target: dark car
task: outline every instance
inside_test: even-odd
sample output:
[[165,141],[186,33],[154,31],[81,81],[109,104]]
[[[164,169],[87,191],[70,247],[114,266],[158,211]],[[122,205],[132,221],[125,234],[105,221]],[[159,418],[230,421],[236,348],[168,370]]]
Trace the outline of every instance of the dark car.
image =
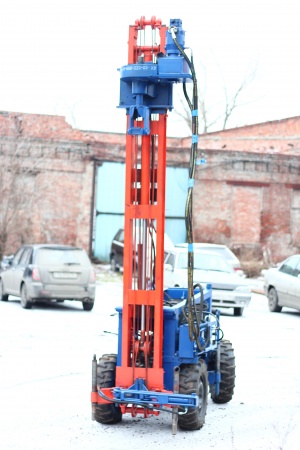
[[300,255],[298,254],[290,257],[278,265],[278,267],[268,269],[264,274],[264,287],[265,293],[268,299],[269,308],[271,312],[280,312],[284,306],[300,310]]
[[[124,243],[124,228],[120,228],[114,237],[111,246],[110,257],[111,271],[118,271],[123,269],[123,265]],[[165,232],[164,239],[164,245],[165,249],[173,248],[174,244]],[[154,240],[156,240],[156,232],[154,228],[149,233],[149,243],[153,237]],[[137,229],[136,235],[137,233],[137,237],[139,233]],[[135,262],[138,264],[138,261]]]
[[123,266],[124,241],[124,230],[123,228],[118,230],[118,231],[114,237],[111,245],[110,258],[111,270],[114,271],[119,271]]
[[9,295],[20,297],[22,307],[29,310],[35,302],[63,301],[68,300],[81,301],[84,310],[89,311],[93,309],[95,297],[95,271],[86,252],[82,248],[63,245],[37,244],[39,245],[25,245],[19,248],[12,259],[4,267],[0,274],[0,300],[5,301],[9,300]]

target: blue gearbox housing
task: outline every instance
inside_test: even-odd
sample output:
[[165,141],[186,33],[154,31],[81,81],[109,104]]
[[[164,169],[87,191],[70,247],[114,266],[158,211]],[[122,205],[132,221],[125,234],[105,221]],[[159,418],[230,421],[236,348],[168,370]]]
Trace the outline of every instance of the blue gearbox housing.
[[[188,64],[186,60],[176,45],[172,36],[176,36],[176,41],[183,52],[184,46],[184,39],[185,33],[182,29],[182,23],[180,19],[172,19],[170,22],[170,27],[166,33],[166,53],[157,53],[155,62],[145,62],[140,57],[138,63],[123,66],[120,70],[120,99],[119,108],[126,108],[126,113],[130,118],[128,134],[150,135],[150,114],[164,114],[169,110],[173,110],[173,84],[179,82],[190,81],[192,78]],[[143,127],[134,127],[134,121],[140,117],[143,121]]]

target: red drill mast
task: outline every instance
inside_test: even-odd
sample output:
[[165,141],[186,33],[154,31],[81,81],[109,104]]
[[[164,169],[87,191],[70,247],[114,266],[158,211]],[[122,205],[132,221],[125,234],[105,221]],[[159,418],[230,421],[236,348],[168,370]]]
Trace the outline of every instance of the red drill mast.
[[[192,223],[192,193],[194,182],[198,138],[197,83],[192,59],[188,58],[184,50],[184,33],[180,19],[171,19],[169,29],[153,16],[149,22],[143,17],[129,28],[129,64],[120,68],[120,108],[126,108],[127,118],[126,149],[126,175],[123,307],[117,308],[119,319],[118,354],[106,354],[99,358],[99,364],[95,354],[92,363],[92,418],[103,424],[120,422],[124,413],[151,415],[164,411],[172,413],[172,433],[176,433],[178,423],[181,428],[189,430],[200,429],[203,425],[206,412],[208,387],[209,383],[213,402],[225,403],[231,400],[234,386],[234,358],[229,340],[222,345],[219,321],[220,312],[212,313],[212,291],[210,283],[205,288],[199,283],[193,284],[194,257]],[[187,98],[192,118],[192,140],[187,198],[185,212],[188,247],[187,256],[187,287],[163,289],[166,164],[166,133],[167,111],[173,108],[172,101],[173,83],[193,81],[193,100]],[[152,39],[150,45],[146,44],[146,33],[149,28]],[[221,372],[223,366],[228,367],[230,357],[230,370]]]
[[[126,138],[126,180],[125,213],[124,276],[121,365],[116,369],[116,386],[130,387],[138,377],[144,379],[148,389],[163,390],[162,348],[163,344],[163,274],[164,252],[165,194],[166,162],[166,127],[167,115],[164,110],[162,114],[152,114],[149,119],[149,135],[140,134],[139,128],[144,127],[144,121],[138,117],[134,122],[135,129]],[[128,64],[136,64],[142,61],[155,61],[158,53],[164,53],[167,27],[153,17],[148,21],[143,17],[129,29],[129,41]],[[159,43],[152,41],[151,45],[140,44],[144,41],[146,26],[150,26],[152,37],[159,38]],[[130,127],[130,119],[128,115],[128,130]]]

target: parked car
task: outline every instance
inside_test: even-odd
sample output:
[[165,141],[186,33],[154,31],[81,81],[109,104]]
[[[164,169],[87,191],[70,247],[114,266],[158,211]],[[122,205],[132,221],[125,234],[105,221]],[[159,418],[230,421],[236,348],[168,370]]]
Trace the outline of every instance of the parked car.
[[[215,252],[223,256],[232,267],[237,274],[243,277],[245,277],[245,275],[242,269],[241,264],[239,260],[236,256],[226,245],[206,243],[194,243],[194,248],[200,248],[208,251]],[[182,244],[176,244],[176,247],[187,247],[186,243]]]
[[[248,306],[251,300],[251,292],[246,280],[237,275],[233,269],[223,257],[216,253],[198,249],[194,250],[194,268],[193,277],[194,283],[206,284],[208,283],[212,284],[212,304],[213,308],[233,308],[235,317],[243,314],[244,307]],[[165,252],[164,288],[177,287],[187,287],[187,249],[182,247],[176,247],[172,250]]]
[[[120,228],[117,232],[112,241],[110,253],[110,262],[112,271],[118,271],[123,269],[124,239],[124,228]],[[165,232],[164,239],[164,245],[165,249],[173,248],[174,244]],[[153,227],[153,238],[155,242],[156,237],[156,233]],[[149,236],[149,241],[150,243],[151,236]],[[136,259],[136,265],[138,262]]]
[[60,302],[66,300],[81,301],[84,310],[89,311],[93,309],[95,297],[95,272],[88,256],[82,248],[63,245],[59,245],[39,244],[40,245],[25,245],[19,248],[12,259],[10,260],[9,265],[0,272],[0,300],[7,301],[10,295],[20,297],[21,305],[24,309],[30,309],[35,302],[48,301],[56,301]]
[[268,304],[271,312],[281,312],[283,306],[300,310],[300,254],[289,257],[275,268],[270,268],[264,272],[264,287],[265,293],[268,298]]

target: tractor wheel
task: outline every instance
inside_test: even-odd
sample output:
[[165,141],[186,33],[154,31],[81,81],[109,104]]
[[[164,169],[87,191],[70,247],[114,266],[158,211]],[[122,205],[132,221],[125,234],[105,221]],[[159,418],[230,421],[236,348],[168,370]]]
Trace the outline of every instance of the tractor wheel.
[[[99,362],[97,365],[97,384],[98,388],[106,388],[115,386],[116,366],[116,355],[110,354],[106,354],[99,358]],[[100,404],[96,405],[95,420],[100,423],[105,424],[113,424],[122,421],[122,415],[120,407],[113,403],[107,404]]]
[[278,305],[278,296],[275,288],[271,287],[268,293],[268,302],[269,310],[272,312],[281,312],[282,308],[282,307]]
[[[208,384],[208,379],[206,363],[204,361],[200,360],[198,364],[190,365],[182,365],[180,369],[179,386],[179,392],[182,394],[189,394],[196,393],[199,398],[199,404],[197,408],[189,407],[185,414],[179,414],[178,419],[178,424],[181,429],[188,430],[199,430],[204,425],[207,406]],[[179,413],[184,412],[184,408],[180,406]]]
[[9,298],[8,294],[5,294],[3,282],[4,281],[0,280],[0,301],[8,301],[8,296]]
[[218,395],[215,395],[214,388],[213,384],[210,387],[211,397],[214,403],[220,404],[229,402],[232,398],[234,392],[235,382],[235,360],[234,351],[232,345],[230,341],[225,340],[220,342],[220,369],[221,375],[220,390]]
[[29,297],[28,296],[27,289],[25,283],[23,283],[21,289],[21,306],[25,309],[29,309],[32,307],[32,303]]

